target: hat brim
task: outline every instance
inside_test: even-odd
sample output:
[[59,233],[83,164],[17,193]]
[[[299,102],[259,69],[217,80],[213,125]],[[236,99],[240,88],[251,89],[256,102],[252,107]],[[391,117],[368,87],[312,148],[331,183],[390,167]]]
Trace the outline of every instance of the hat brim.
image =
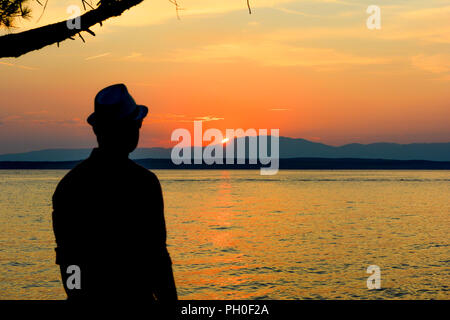
[[137,105],[137,106],[139,109],[138,115],[136,116],[134,120],[141,120],[145,118],[147,116],[148,112],[148,108],[146,106],[142,105]]
[[[137,110],[136,114],[132,117],[125,117],[117,119],[114,121],[119,122],[125,120],[132,120],[136,121],[144,119],[147,115],[148,113],[148,109],[146,106],[142,105],[137,105],[138,112]],[[94,111],[87,119],[87,121],[92,127],[97,121],[97,115]]]

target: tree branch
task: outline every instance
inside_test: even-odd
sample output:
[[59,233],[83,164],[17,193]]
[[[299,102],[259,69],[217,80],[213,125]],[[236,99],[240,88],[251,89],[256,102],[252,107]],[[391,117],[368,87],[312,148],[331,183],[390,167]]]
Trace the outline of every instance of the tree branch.
[[106,20],[112,17],[119,16],[125,11],[145,0],[123,0],[121,1],[114,1],[102,3],[95,9],[88,12],[80,16],[81,29],[69,29],[67,26],[67,20],[15,34],[9,34],[0,37],[0,58],[7,57],[18,57],[29,52],[40,49],[48,45],[57,44],[78,34],[82,31],[95,35],[89,28],[96,24]]

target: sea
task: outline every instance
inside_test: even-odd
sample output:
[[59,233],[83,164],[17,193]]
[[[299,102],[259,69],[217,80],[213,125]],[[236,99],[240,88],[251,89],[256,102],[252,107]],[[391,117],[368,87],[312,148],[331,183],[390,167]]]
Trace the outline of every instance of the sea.
[[[274,176],[261,176],[259,170],[154,170],[161,182],[164,198],[169,251],[173,261],[173,268],[179,299],[450,299],[450,171],[360,170],[281,170]],[[55,263],[55,246],[51,217],[51,198],[58,181],[66,174],[67,170],[0,170],[0,299],[65,299],[59,268]],[[367,271],[378,269],[378,289],[373,287],[373,274]]]

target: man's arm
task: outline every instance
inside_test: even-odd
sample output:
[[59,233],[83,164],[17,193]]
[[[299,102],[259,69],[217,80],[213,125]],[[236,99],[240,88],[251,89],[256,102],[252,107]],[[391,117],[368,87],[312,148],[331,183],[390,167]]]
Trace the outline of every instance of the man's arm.
[[159,239],[156,239],[158,247],[156,250],[157,251],[156,264],[154,267],[155,274],[153,275],[154,291],[155,298],[160,301],[170,301],[177,300],[177,293],[172,268],[172,262],[166,246],[166,230],[164,214],[164,204],[161,186],[156,176],[155,177],[155,192],[154,196],[156,209],[154,213],[153,213],[158,220],[158,230],[156,234]]
[[167,249],[165,249],[159,267],[156,268],[155,283],[154,292],[155,298],[159,301],[173,301],[178,299],[176,289],[171,263],[171,260]]
[[[76,289],[69,289],[67,286],[67,281],[71,273],[68,273],[68,267],[72,265],[76,265],[84,270],[79,250],[73,245],[73,241],[78,235],[79,228],[77,220],[73,219],[75,215],[73,213],[73,206],[70,200],[66,196],[66,194],[71,192],[64,182],[60,182],[52,198],[53,209],[52,214],[52,222],[56,245],[55,251],[56,255],[56,259],[55,263],[60,266],[61,278],[64,288],[69,299],[81,297],[84,293],[84,291]],[[84,289],[84,276],[81,277],[82,287]]]

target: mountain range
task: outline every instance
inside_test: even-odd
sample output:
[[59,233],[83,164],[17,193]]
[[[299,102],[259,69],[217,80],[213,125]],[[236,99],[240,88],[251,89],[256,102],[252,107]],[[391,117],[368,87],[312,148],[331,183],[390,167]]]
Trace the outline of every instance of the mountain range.
[[[338,146],[333,146],[301,139],[284,137],[280,137],[279,142],[280,158],[284,159],[291,158],[347,158],[370,159],[414,160],[446,161],[450,161],[450,143],[414,143],[408,144],[386,143],[379,143],[363,144],[355,143]],[[91,149],[50,149],[20,153],[8,154],[4,154],[0,155],[0,161],[74,161],[84,159],[89,156]],[[131,159],[170,159],[172,148],[153,147],[155,148],[139,148],[129,155]],[[248,155],[248,137],[236,139],[246,139],[246,158]],[[270,142],[269,144],[269,154],[270,152]]]

